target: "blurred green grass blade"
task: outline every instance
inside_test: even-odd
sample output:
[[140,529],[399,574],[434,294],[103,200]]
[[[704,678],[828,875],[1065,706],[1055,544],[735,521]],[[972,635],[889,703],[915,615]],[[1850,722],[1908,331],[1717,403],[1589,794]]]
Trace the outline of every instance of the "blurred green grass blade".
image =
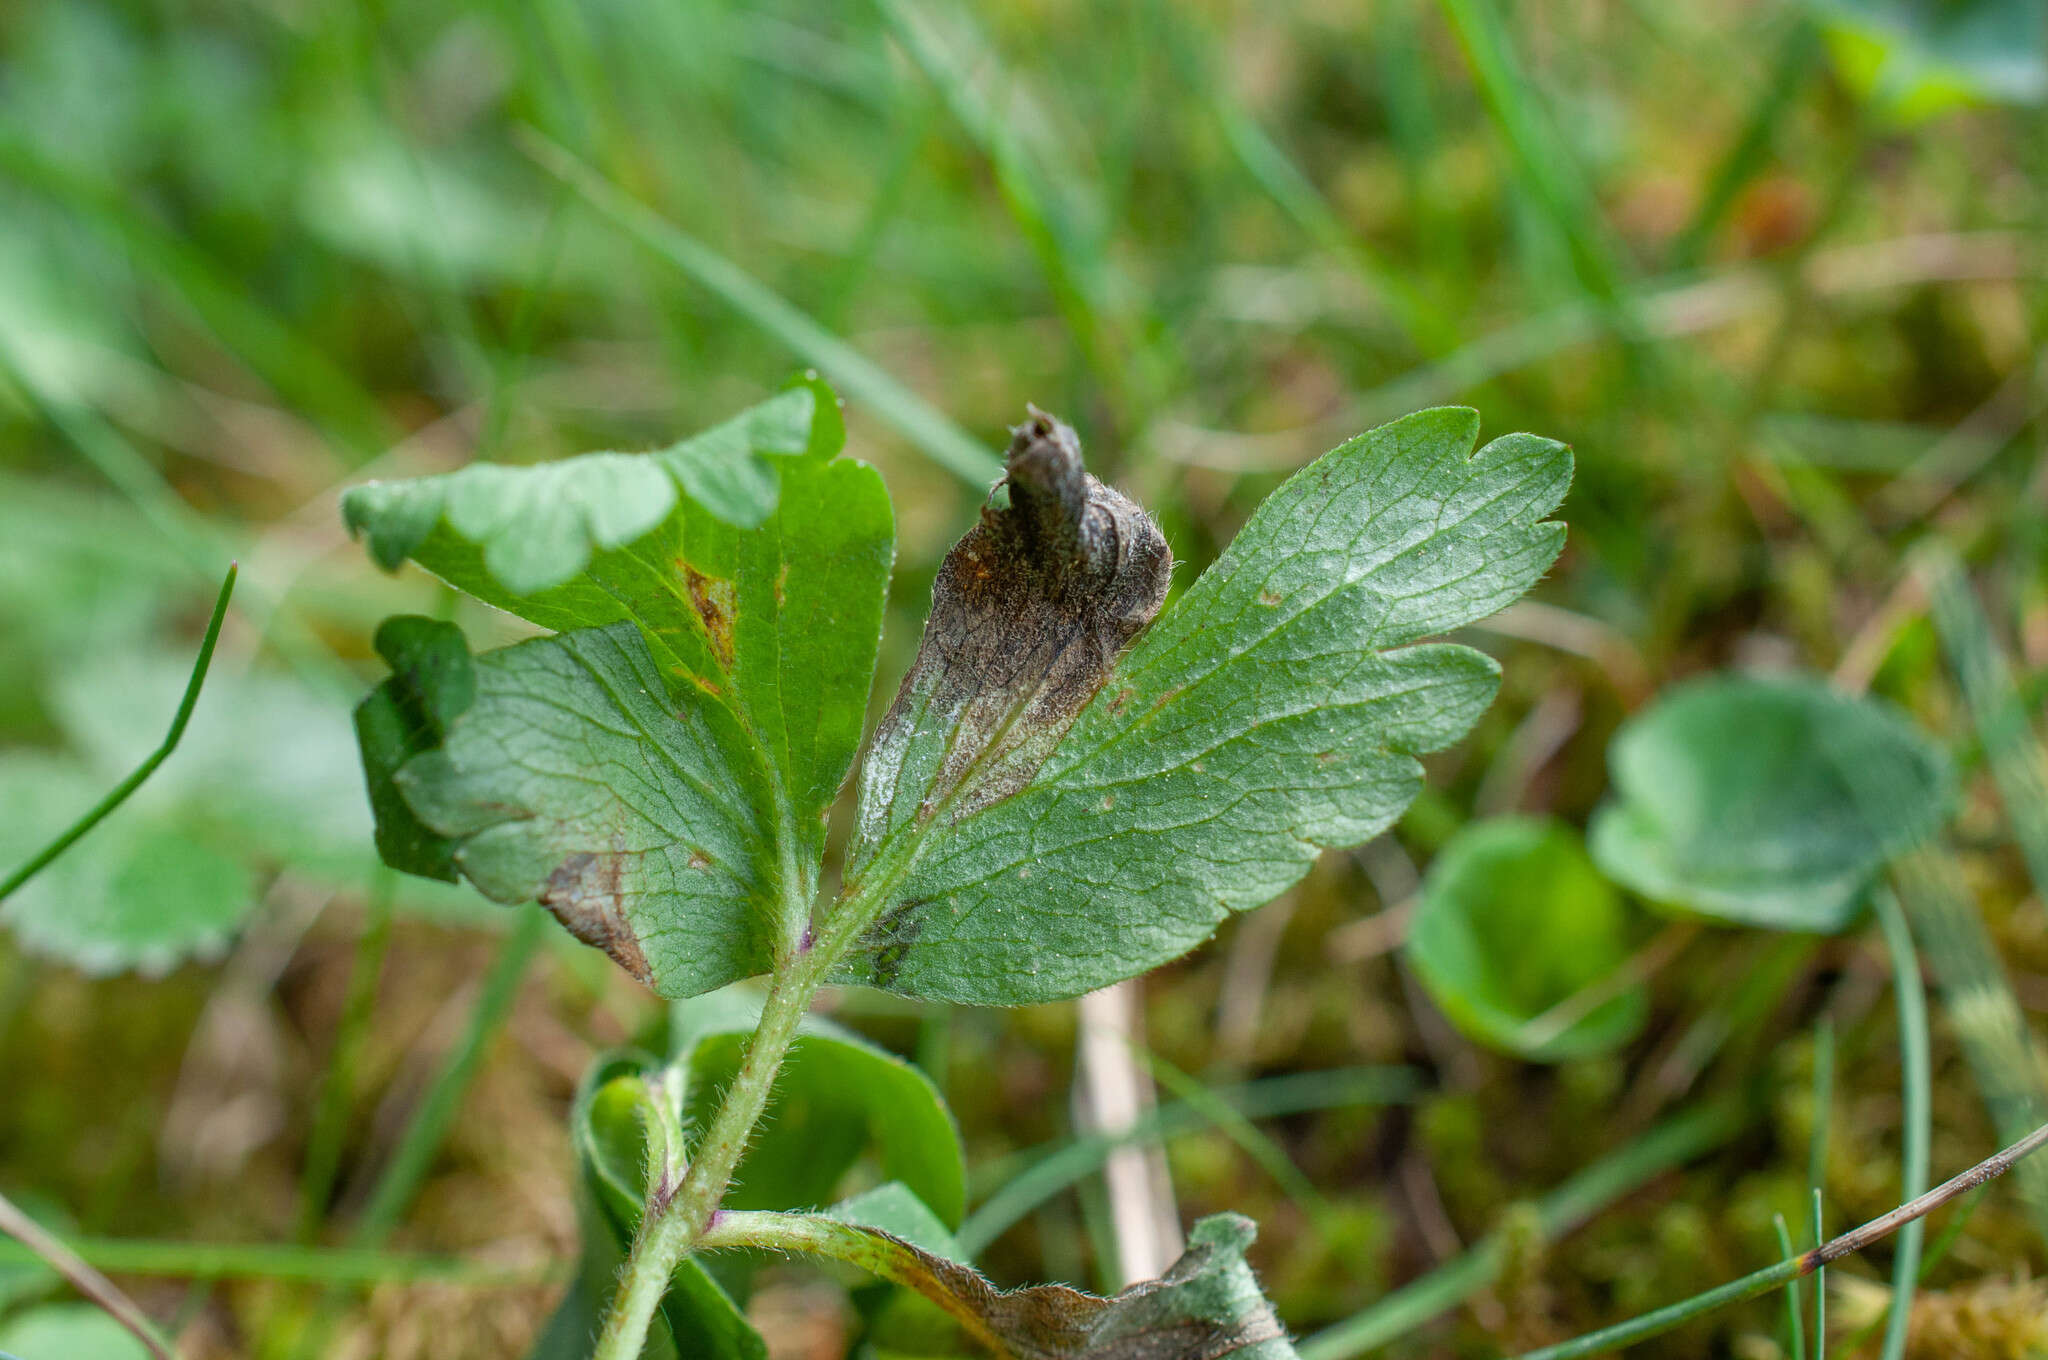
[[[1832,1018],[1823,1016],[1816,1027],[1814,1057],[1812,1108],[1813,1127],[1809,1150],[1808,1182],[1812,1198],[1810,1243],[1815,1249],[1823,1245],[1823,1200],[1832,1109],[1836,1048]],[[1815,1360],[1823,1360],[1825,1351],[1825,1266],[1815,1273],[1815,1294],[1813,1346]]]
[[[1857,1227],[1826,1244],[1825,1249],[1809,1251],[1659,1309],[1565,1342],[1523,1353],[1514,1360],[1568,1360],[1611,1353],[1663,1333],[1722,1306],[1766,1293],[1880,1241],[1889,1233],[1972,1191],[1980,1193],[1991,1181],[2017,1166],[2023,1166],[2048,1143],[2048,1125],[2042,1125],[1998,1152],[1919,1197]],[[1313,1360],[1305,1348],[1301,1355]]]
[[[1806,1347],[1802,1314],[1800,1277],[1795,1275],[1784,1282],[1786,1326],[1792,1360],[1805,1360]],[[1773,1227],[1779,1244],[1782,1261],[1787,1265],[1797,1265],[1797,1257],[1785,1219],[1782,1214],[1774,1214]]]
[[[2001,1137],[2010,1139],[2039,1123],[2048,1107],[2037,1051],[1966,881],[1950,857],[1936,850],[1921,850],[1901,860],[1898,869],[1906,910],[1919,926],[1922,945]],[[2048,760],[2020,702],[2012,673],[1961,563],[1945,544],[1932,540],[1917,555],[1916,567],[1927,587],[1932,615],[2037,894],[2048,895]],[[2043,1241],[2048,1243],[2048,1164],[2030,1163],[2016,1173],[2021,1192]]]
[[298,1240],[306,1244],[317,1236],[335,1186],[355,1096],[355,1077],[362,1049],[369,1032],[378,984],[390,943],[396,872],[379,864],[365,904],[365,920],[356,945],[331,1051],[318,1083],[315,1111],[301,1173]]
[[[1134,1142],[1170,1138],[1211,1124],[1205,1114],[1184,1100],[1157,1108],[1116,1134],[1094,1134],[1023,1152],[973,1170],[977,1184],[997,1187],[967,1219],[956,1237],[969,1260],[1048,1200],[1098,1171],[1114,1149]],[[1348,1106],[1406,1103],[1420,1091],[1420,1075],[1411,1069],[1368,1067],[1330,1071],[1304,1071],[1211,1090],[1209,1094],[1246,1120],[1253,1120]]]
[[556,143],[529,129],[523,129],[518,140],[532,160],[571,187],[587,205],[663,258],[818,369],[846,395],[867,405],[926,455],[977,490],[984,490],[1002,474],[1001,462],[945,416],[882,369],[745,271],[617,188]]
[[[1815,1360],[1825,1360],[1826,1348],[1826,1267],[1823,1263],[1814,1273],[1815,1297],[1813,1331]],[[1817,1185],[1812,1192],[1811,1234],[1816,1249],[1826,1241],[1822,1191]]]
[[1815,1032],[1812,1110],[1813,1126],[1809,1150],[1808,1182],[1810,1187],[1817,1190],[1824,1188],[1832,1108],[1836,1045],[1832,1020],[1823,1016]]
[[1218,92],[1211,101],[1230,147],[1251,177],[1320,248],[1348,263],[1385,306],[1405,334],[1427,356],[1443,355],[1457,346],[1456,329],[1443,321],[1392,263],[1344,223],[1315,186],[1249,113]]
[[1389,6],[1380,16],[1374,45],[1375,67],[1388,119],[1390,138],[1402,160],[1418,242],[1427,253],[1422,276],[1454,282],[1464,294],[1471,288],[1466,224],[1447,200],[1439,179],[1446,140],[1435,73],[1426,48],[1423,22],[1428,8],[1419,2]]
[[1953,550],[1937,539],[1918,554],[1922,577],[1927,584],[1932,615],[1972,719],[2003,806],[2038,896],[2048,902],[2048,758],[2022,704],[2010,666],[1993,633],[1992,625]]
[[253,299],[245,282],[228,277],[212,259],[136,207],[133,198],[96,184],[70,168],[54,162],[25,140],[0,134],[0,171],[108,232],[133,256],[139,278],[153,281],[182,303],[228,351],[283,397],[364,456],[382,451],[399,437],[398,427],[386,416],[376,399],[347,371]]
[[[95,469],[139,510],[196,573],[203,563],[210,576],[212,563],[228,553],[224,535],[177,496],[156,466],[96,410],[37,384],[24,357],[15,353],[5,334],[0,332],[0,376],[13,384],[27,400]],[[245,592],[244,611],[248,612],[249,596],[261,591]]]
[[175,750],[190,720],[210,665],[238,574],[238,563],[231,562],[223,579],[188,682],[163,741],[136,768],[93,807],[0,883],[0,902],[6,899],[86,834],[137,790]]
[[408,1210],[439,1153],[488,1044],[496,1036],[508,1015],[533,955],[553,919],[535,905],[517,909],[516,918],[482,984],[463,1031],[416,1107],[385,1167],[378,1178],[352,1234],[353,1245],[373,1248],[384,1241]]
[[[1546,1237],[1567,1232],[1661,1174],[1721,1146],[1740,1132],[1748,1117],[1743,1106],[1726,1100],[1703,1104],[1658,1125],[1628,1145],[1599,1160],[1537,1202],[1538,1217]],[[1343,1360],[1370,1352],[1406,1336],[1498,1279],[1507,1257],[1506,1241],[1495,1233],[1459,1257],[1386,1296],[1362,1312],[1306,1339],[1297,1346],[1300,1360]]]
[[1147,1050],[1134,1047],[1134,1052],[1156,1081],[1227,1137],[1277,1184],[1327,1241],[1342,1240],[1335,1210],[1330,1201],[1290,1159],[1284,1149],[1211,1087]]
[[[2043,1093],[2039,1055],[1973,896],[1952,856],[1939,847],[1913,849],[1895,861],[1893,871],[1900,898],[1993,1123],[2003,1141],[2013,1141],[2041,1123],[2048,1108],[2048,1093]],[[2042,1240],[2048,1243],[2048,1158],[2024,1162],[2015,1173],[2019,1194]]]
[[[1906,917],[1894,893],[1881,887],[1874,895],[1873,906],[1891,962],[1894,996],[1898,1019],[1904,1118],[1902,1145],[1900,1200],[1917,1198],[1926,1188],[1929,1172],[1932,1100],[1931,1050],[1924,989],[1919,960]],[[1912,1303],[1919,1274],[1924,1221],[1916,1220],[1902,1228],[1897,1241],[1892,1278],[1892,1298],[1886,1315],[1882,1360],[1902,1360],[1907,1339]]]
[[938,92],[948,110],[989,164],[1005,206],[1038,261],[1059,310],[1091,371],[1130,407],[1134,365],[1113,346],[1107,315],[1112,312],[1101,244],[1063,199],[1078,173],[1068,164],[1042,169],[1019,136],[1012,111],[994,106],[987,91],[1010,92],[1011,79],[972,23],[967,9],[946,9],[949,31],[942,39],[934,13],[909,0],[873,0],[890,33]]
[[1612,305],[1622,302],[1629,273],[1591,188],[1540,106],[1536,88],[1519,66],[1507,24],[1493,0],[1440,0],[1440,6],[1465,52],[1483,102],[1504,138],[1520,175],[1541,210],[1568,243],[1586,291]]
[[1767,80],[1754,101],[1735,139],[1713,171],[1694,214],[1674,240],[1670,250],[1669,267],[1680,270],[1693,268],[1739,195],[1771,159],[1772,143],[1794,102],[1820,68],[1821,50],[1817,28],[1803,13],[1793,13]]
[[[0,335],[0,378],[12,383],[35,409],[110,483],[125,496],[195,574],[203,570],[210,580],[215,561],[235,555],[230,534],[189,506],[154,465],[98,410],[36,386],[20,357]],[[257,578],[242,588],[240,614],[291,663],[301,676],[336,692],[354,691],[356,678],[300,618],[280,607],[280,599]]]
[[1973,1190],[1963,1199],[1940,1233],[1925,1251],[1916,1283],[1924,1284],[1938,1266],[1943,1262],[1991,1191],[1991,1184],[1987,1182]]
[[[516,1264],[352,1248],[317,1247],[285,1243],[223,1243],[122,1238],[66,1237],[63,1242],[92,1267],[114,1275],[196,1280],[261,1280],[318,1285],[367,1287],[390,1283],[437,1283],[470,1288],[528,1288],[559,1278],[565,1268],[557,1263]],[[0,1238],[0,1265],[19,1265],[36,1259],[26,1247]]]

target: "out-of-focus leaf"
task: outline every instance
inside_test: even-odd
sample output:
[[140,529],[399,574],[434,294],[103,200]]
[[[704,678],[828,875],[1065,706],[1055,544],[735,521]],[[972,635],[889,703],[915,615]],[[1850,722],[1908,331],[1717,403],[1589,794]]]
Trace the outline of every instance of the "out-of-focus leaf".
[[[238,930],[254,903],[254,875],[245,860],[208,842],[202,829],[185,821],[159,797],[146,807],[125,806],[89,833],[78,853],[63,855],[17,891],[0,910],[0,918],[26,947],[90,973],[107,974],[132,969],[154,974],[165,972],[187,957],[218,953]],[[27,857],[104,794],[105,786],[73,763],[53,758],[13,756],[0,766],[0,861],[11,865]]]
[[[1863,906],[1863,893],[1884,861],[1935,829],[1951,801],[1951,775],[1943,752],[1904,717],[1878,700],[1845,696],[1814,678],[1722,675],[1679,686],[1624,726],[1608,749],[1615,796],[1594,817],[1590,839],[1592,855],[1606,874],[1652,901],[1721,920],[1782,930],[1833,932],[1849,926]],[[1883,800],[1858,795],[1858,785],[1886,789]]]
[[1404,949],[1405,958],[1430,995],[1459,1029],[1481,1043],[1537,1060],[1553,1061],[1610,1051],[1631,1039],[1646,1020],[1648,996],[1641,985],[1629,986],[1554,1033],[1539,1019],[1608,977],[1628,960],[1631,942],[1626,905],[1589,860],[1576,833],[1556,821],[1504,816],[1468,825],[1441,849],[1429,869]]
[[451,476],[355,488],[343,504],[349,522],[386,566],[410,557],[469,593],[562,633],[477,657],[475,702],[449,724],[441,745],[409,759],[392,781],[421,826],[454,843],[453,864],[487,896],[510,903],[534,898],[665,996],[687,996],[763,971],[802,934],[822,854],[825,816],[859,745],[893,547],[893,521],[885,490],[871,467],[834,457],[844,437],[834,397],[813,380],[677,447],[648,455],[597,454],[536,468],[473,467]]
[[1986,102],[2037,104],[2048,98],[2048,39],[2038,3],[2028,0],[1813,0],[1826,25],[1830,49],[1845,80],[1889,114],[1910,121],[1963,105]]
[[1448,407],[1408,417],[1352,439],[1291,478],[1262,505],[1221,558],[1119,660],[1116,656],[1165,593],[1164,546],[1141,510],[1084,474],[1072,432],[1041,416],[1021,427],[1010,451],[1009,496],[954,548],[941,571],[920,656],[878,732],[862,774],[860,816],[848,881],[883,875],[891,905],[842,971],[844,978],[911,995],[987,1004],[1018,1004],[1077,994],[1169,961],[1206,938],[1229,912],[1259,906],[1299,880],[1323,847],[1361,843],[1392,822],[1422,786],[1418,756],[1456,741],[1494,696],[1498,667],[1464,646],[1412,643],[1487,616],[1523,593],[1558,553],[1564,529],[1546,520],[1570,482],[1570,451],[1554,441],[1511,434],[1474,453],[1477,413]]
[[12,1354],[24,1360],[148,1360],[148,1348],[109,1315],[90,1303],[60,1303],[38,1306],[0,1324],[0,1353]]
[[888,1231],[844,1222],[832,1215],[730,1214],[705,1240],[715,1248],[722,1233],[841,1260],[920,1293],[946,1311],[979,1344],[1003,1360],[1210,1360],[1292,1360],[1296,1353],[1243,1257],[1256,1232],[1252,1221],[1232,1213],[1200,1220],[1190,1232],[1188,1249],[1159,1280],[1143,1282],[1107,1300],[1056,1284],[1000,1292],[973,1268],[920,1248]]

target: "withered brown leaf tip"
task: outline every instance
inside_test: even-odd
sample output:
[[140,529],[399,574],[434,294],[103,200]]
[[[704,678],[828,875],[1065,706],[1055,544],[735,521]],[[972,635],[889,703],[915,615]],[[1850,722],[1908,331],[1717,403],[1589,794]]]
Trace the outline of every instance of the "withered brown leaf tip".
[[1074,430],[1033,406],[1026,421],[1014,429],[1007,455],[1006,497],[992,497],[977,523],[949,552],[936,578],[931,611],[915,663],[877,735],[877,747],[899,745],[917,730],[953,729],[939,770],[918,795],[924,817],[958,789],[953,815],[960,817],[1009,795],[1026,784],[1106,678],[1116,658],[1157,613],[1167,592],[1172,562],[1164,537],[1138,504],[1088,474]]

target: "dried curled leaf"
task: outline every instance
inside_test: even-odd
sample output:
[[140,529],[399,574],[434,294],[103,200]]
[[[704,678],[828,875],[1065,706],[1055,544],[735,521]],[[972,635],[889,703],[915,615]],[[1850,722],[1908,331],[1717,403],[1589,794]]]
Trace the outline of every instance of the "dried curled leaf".
[[1171,557],[1161,532],[1137,504],[1086,472],[1074,430],[1033,407],[1029,419],[1014,430],[1001,503],[991,505],[946,556],[934,584],[932,607],[915,661],[878,730],[862,775],[860,813],[853,862],[859,865],[893,832],[941,813],[956,821],[1025,787],[1104,680],[1116,658],[1159,611],[1169,584]]
[[966,1333],[1001,1360],[1294,1360],[1296,1353],[1243,1255],[1257,1232],[1251,1220],[1228,1212],[1201,1220],[1191,1231],[1187,1250],[1160,1279],[1139,1283],[1108,1299],[1056,1284],[1000,1291],[975,1269],[897,1235],[906,1225],[899,1210],[885,1215],[860,1214],[860,1201],[850,1201],[825,1215],[727,1214],[706,1238],[705,1245],[775,1245],[842,1260],[921,1294],[953,1318]]

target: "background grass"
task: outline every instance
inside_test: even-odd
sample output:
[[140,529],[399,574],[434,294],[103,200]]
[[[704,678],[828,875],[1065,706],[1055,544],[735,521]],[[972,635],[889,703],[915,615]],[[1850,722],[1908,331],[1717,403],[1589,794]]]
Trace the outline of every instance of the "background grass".
[[[1039,3],[968,12],[909,0],[836,8],[571,0],[480,6],[69,0],[0,13],[0,782],[17,808],[57,801],[50,769],[123,770],[160,734],[226,557],[244,564],[212,691],[166,775],[232,750],[249,768],[164,789],[152,817],[244,827],[227,788],[265,789],[277,824],[230,836],[255,906],[244,931],[161,976],[95,979],[0,944],[0,1188],[88,1237],[342,1245],[472,1257],[513,1277],[328,1285],[227,1269],[216,1283],[131,1281],[192,1355],[510,1355],[541,1323],[575,1243],[565,1104],[588,1057],[659,1018],[652,998],[552,930],[536,959],[510,915],[455,893],[376,889],[345,711],[376,670],[367,639],[385,612],[448,607],[419,577],[381,578],[341,533],[334,496],[360,478],[670,442],[818,365],[847,391],[852,449],[886,473],[902,534],[880,695],[907,661],[937,558],[972,516],[987,455],[1032,400],[1079,425],[1096,467],[1155,507],[1189,581],[1287,472],[1363,426],[1441,400],[1478,405],[1489,435],[1526,427],[1576,447],[1570,547],[1531,605],[1472,638],[1506,662],[1503,697],[1387,843],[1327,859],[1296,893],[1143,984],[1148,1043],[1202,1089],[1320,1069],[1405,1063],[1427,1076],[1413,1105],[1255,1109],[1256,1137],[1183,1091],[1169,1157],[1183,1215],[1240,1207],[1265,1224],[1255,1259],[1291,1326],[1314,1331],[1495,1233],[1501,1269],[1468,1306],[1393,1351],[1479,1354],[1558,1338],[1774,1259],[1773,1214],[1806,1223],[1814,1024],[1833,1022],[1836,1090],[1825,1161],[1830,1223],[1859,1221],[1896,1200],[1901,1086],[1888,957],[1875,930],[1816,944],[1705,930],[1654,978],[1655,1022],[1624,1056],[1536,1069],[1484,1054],[1449,1033],[1385,952],[1405,873],[1473,812],[1546,811],[1580,822],[1605,789],[1605,737],[1659,685],[1716,665],[1763,662],[1833,670],[1905,705],[1973,762],[1952,858],[2037,1034],[2048,1002],[2048,916],[2007,828],[1966,706],[1903,565],[1928,540],[1959,561],[2037,731],[2048,659],[2047,148],[2038,109],[1957,109],[1899,122],[1843,81],[1806,10],[1781,4]],[[1068,1132],[1072,1007],[931,1016],[850,994],[841,1013],[888,1044],[934,1059],[980,1166]],[[1526,1205],[1658,1122],[1737,1094],[1757,1102],[1735,1140],[1557,1241]],[[1922,1291],[1923,1343],[1980,1296],[2044,1308],[2027,1220],[1994,1192]],[[1099,1197],[1084,1178],[996,1237],[985,1260],[998,1280],[1098,1279]],[[1943,1176],[1995,1141],[1955,1035],[1936,1017],[1931,1165]],[[781,1355],[838,1355],[848,1321],[835,1292],[793,1269],[755,1303]],[[1691,1325],[1644,1354],[1772,1353],[1781,1313],[1770,1299]],[[1856,1327],[1854,1279],[1880,1280],[1884,1259],[1836,1267],[1836,1321]]]

